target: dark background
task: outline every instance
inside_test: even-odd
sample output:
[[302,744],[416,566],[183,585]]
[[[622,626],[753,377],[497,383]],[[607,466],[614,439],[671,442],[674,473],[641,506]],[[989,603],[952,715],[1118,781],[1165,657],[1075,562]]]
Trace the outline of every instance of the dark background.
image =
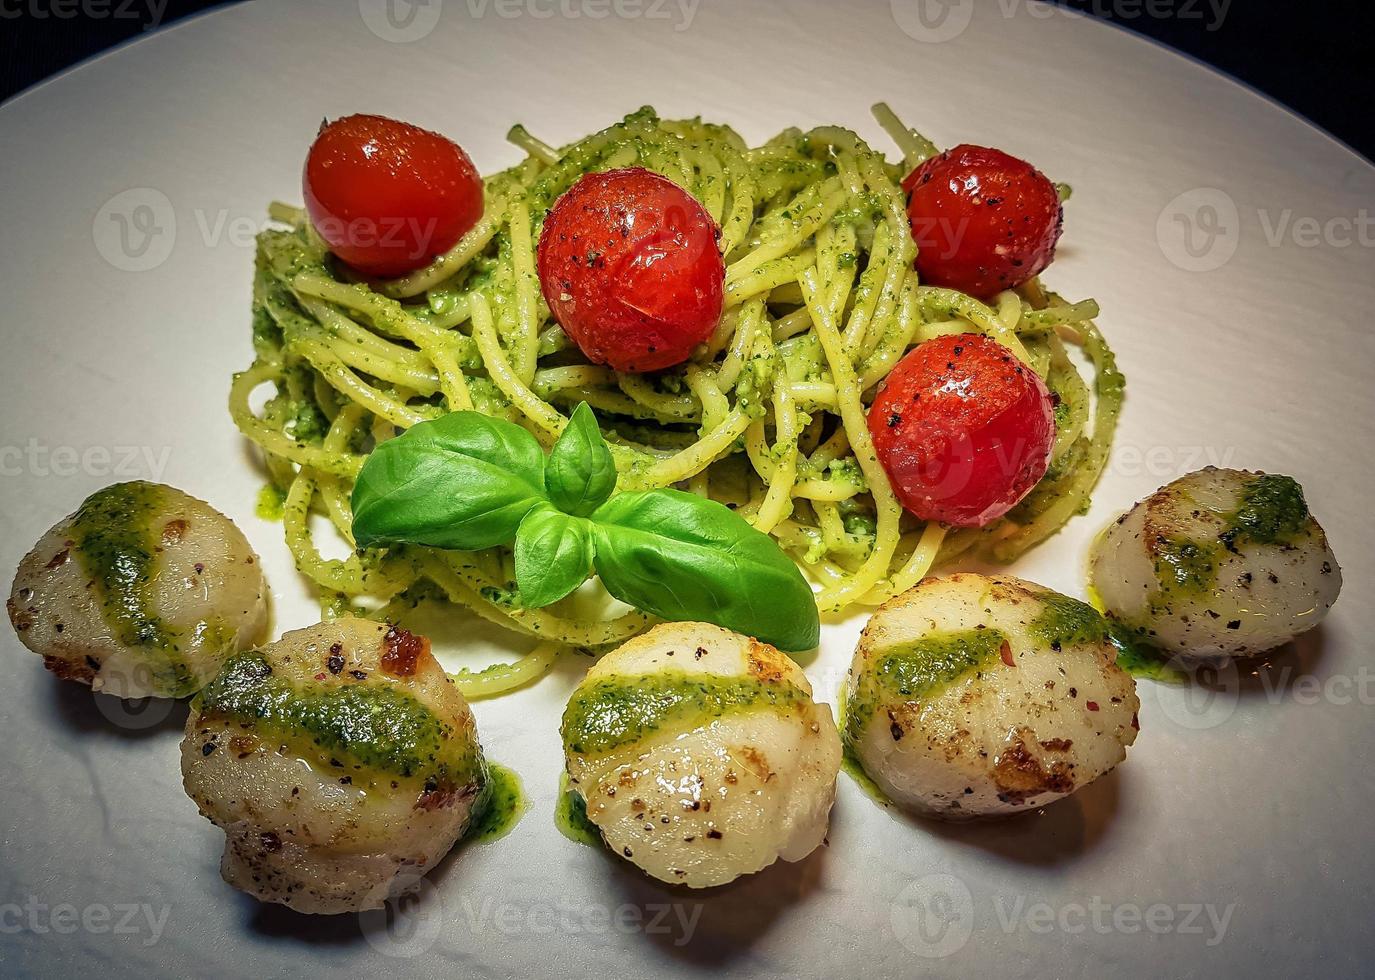
[[[1245,82],[1306,117],[1371,159],[1375,159],[1375,111],[1372,104],[1375,51],[1375,4],[1368,0],[1297,0],[1062,0],[1062,5],[1088,13],[1178,49]],[[59,0],[0,0],[0,99],[4,99],[58,71],[115,44],[142,33],[147,17],[35,17],[31,10],[50,11]],[[218,4],[208,0],[169,0],[162,21],[164,25]],[[133,10],[146,11],[146,0],[132,2]],[[123,0],[110,0],[109,9],[117,9]],[[1225,11],[1219,23],[1214,11]]]

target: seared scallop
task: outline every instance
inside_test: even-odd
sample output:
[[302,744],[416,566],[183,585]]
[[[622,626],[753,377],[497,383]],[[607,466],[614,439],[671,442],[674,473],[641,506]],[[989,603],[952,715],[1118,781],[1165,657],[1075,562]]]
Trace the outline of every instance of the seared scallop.
[[810,685],[800,668],[772,646],[715,626],[697,623],[663,624],[628,642],[598,662],[575,691],[563,716],[562,732],[571,786],[586,802],[586,813],[610,848],[658,880],[695,887],[713,887],[762,869],[778,860],[799,861],[824,840],[841,759],[840,739],[828,707],[813,702]]
[[1341,588],[1341,572],[1320,525],[1310,514],[1300,485],[1287,476],[1210,468],[1181,477],[1136,505],[1101,537],[1091,555],[1091,581],[1107,614],[1152,647],[1187,660],[1215,661],[1261,654],[1318,625],[1335,601]]
[[1120,764],[1136,737],[1138,701],[1133,678],[1116,664],[1116,651],[1105,620],[1087,604],[1017,578],[960,574],[928,580],[883,605],[865,627],[853,662],[845,696],[845,742],[866,773],[896,805],[916,813],[954,820],[1009,813],[1044,805],[1078,790]]
[[477,807],[484,805],[487,776],[473,717],[464,698],[431,654],[427,640],[401,629],[353,617],[287,633],[279,642],[235,656],[193,701],[182,746],[184,787],[204,815],[226,832],[221,874],[228,883],[258,898],[309,913],[335,913],[379,907],[438,862],[464,833]]
[[218,672],[227,657],[262,641],[267,621],[267,589],[260,563],[246,539],[232,521],[202,501],[169,486],[139,481],[112,485],[91,495],[78,510],[48,531],[20,563],[7,605],[10,619],[23,644],[44,658],[45,666],[60,677],[91,685],[96,690],[127,698],[151,696],[180,697],[194,693]]

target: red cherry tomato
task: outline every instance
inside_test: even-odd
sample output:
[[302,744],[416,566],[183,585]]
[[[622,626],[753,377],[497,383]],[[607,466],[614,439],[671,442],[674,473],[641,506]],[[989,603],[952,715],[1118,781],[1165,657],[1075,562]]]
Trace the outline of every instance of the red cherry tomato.
[[483,190],[480,176],[466,152],[447,138],[412,125],[376,115],[352,115],[324,125],[308,153],[303,176],[304,196],[310,220],[336,256],[368,277],[395,277],[416,270],[449,249],[478,222],[483,212]]
[[589,360],[626,372],[648,372],[681,363],[714,332],[722,312],[724,265],[717,244],[718,229],[707,211],[695,198],[668,179],[639,167],[585,175],[558,199],[546,217],[538,247],[538,268],[543,294],[556,319]]
[[1056,189],[1050,180],[1028,163],[995,149],[962,144],[924,162],[902,182],[909,195],[908,212],[913,237],[919,248],[916,267],[923,283],[956,289],[982,299],[1022,284],[1049,266],[1062,228],[1062,209]]
[[868,422],[878,456],[902,505],[920,518],[961,526],[983,526],[1004,515],[1034,487],[1047,471],[1055,430],[1051,395],[1041,378],[1000,344],[981,335],[969,334],[934,338],[911,351],[894,368],[869,411]]

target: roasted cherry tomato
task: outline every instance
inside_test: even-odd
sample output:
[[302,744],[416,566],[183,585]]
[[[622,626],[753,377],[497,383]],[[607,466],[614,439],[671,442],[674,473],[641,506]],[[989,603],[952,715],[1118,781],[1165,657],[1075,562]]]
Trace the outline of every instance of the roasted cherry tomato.
[[556,201],[545,220],[538,248],[538,268],[543,294],[557,321],[590,361],[626,372],[648,372],[681,363],[714,332],[722,312],[724,265],[717,244],[718,229],[708,212],[697,200],[669,179],[639,167],[584,175]]
[[926,161],[902,182],[909,195],[908,211],[912,234],[919,250],[915,265],[923,283],[956,289],[982,299],[1020,285],[1049,266],[1062,228],[1062,208],[1055,188],[1048,178],[1028,163],[995,149],[962,144]]
[[351,115],[323,125],[309,152],[303,175],[304,197],[311,222],[338,258],[371,278],[400,276],[426,265],[433,257],[449,250],[480,219],[483,209],[482,180],[467,153],[447,138],[412,125],[376,115]]
[[934,338],[911,351],[894,368],[870,409],[868,423],[878,456],[902,505],[916,516],[960,526],[982,526],[1004,515],[1034,487],[1047,471],[1055,430],[1051,395],[1041,378],[1000,344],[981,335],[969,334]]

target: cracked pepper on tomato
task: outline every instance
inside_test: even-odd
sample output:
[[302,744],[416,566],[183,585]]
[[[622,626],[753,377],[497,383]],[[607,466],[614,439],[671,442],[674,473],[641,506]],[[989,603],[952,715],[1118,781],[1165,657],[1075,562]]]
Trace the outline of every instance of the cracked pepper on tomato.
[[1056,188],[1046,176],[1026,162],[995,149],[964,144],[926,160],[902,182],[908,196],[908,214],[914,240],[918,246],[916,268],[923,284],[951,288],[985,299],[1003,290],[1017,288],[1050,265],[1062,227],[1062,208]]
[[869,411],[868,424],[877,454],[902,505],[918,517],[958,526],[983,526],[1003,516],[1024,497],[1047,472],[1055,431],[1051,396],[1043,380],[1002,345],[980,334],[935,337],[909,352],[891,372]]
[[650,372],[682,363],[712,335],[722,315],[724,264],[717,245],[719,231],[709,213],[694,197],[667,178],[642,168],[626,168],[584,175],[558,199],[546,218],[538,245],[538,270],[544,298],[563,329],[590,361],[624,372]]

